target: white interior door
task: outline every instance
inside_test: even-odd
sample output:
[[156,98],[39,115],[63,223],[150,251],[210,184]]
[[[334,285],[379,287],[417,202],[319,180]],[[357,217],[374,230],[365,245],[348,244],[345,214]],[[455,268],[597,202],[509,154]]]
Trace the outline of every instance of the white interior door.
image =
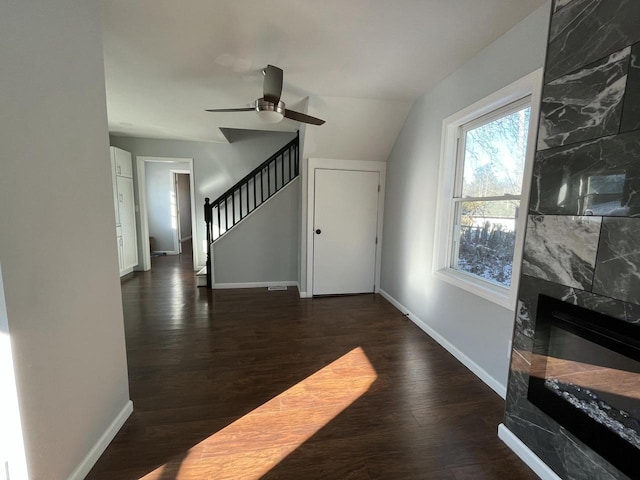
[[376,258],[376,242],[378,215],[379,172],[320,169],[315,169],[313,240],[313,295],[364,293],[374,292]]

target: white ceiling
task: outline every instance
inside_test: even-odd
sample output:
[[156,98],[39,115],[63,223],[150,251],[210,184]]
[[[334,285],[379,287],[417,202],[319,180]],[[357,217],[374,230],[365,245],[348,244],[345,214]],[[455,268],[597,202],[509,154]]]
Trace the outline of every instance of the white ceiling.
[[204,108],[228,108],[248,106],[262,94],[262,68],[270,63],[284,69],[283,99],[289,108],[305,110],[307,95],[316,99],[315,104],[322,104],[322,97],[341,97],[412,102],[547,0],[113,0],[101,0],[109,126],[112,133],[149,137],[214,141],[226,141],[219,128],[296,130],[299,124],[287,120],[273,127],[260,124],[253,113],[205,113]]

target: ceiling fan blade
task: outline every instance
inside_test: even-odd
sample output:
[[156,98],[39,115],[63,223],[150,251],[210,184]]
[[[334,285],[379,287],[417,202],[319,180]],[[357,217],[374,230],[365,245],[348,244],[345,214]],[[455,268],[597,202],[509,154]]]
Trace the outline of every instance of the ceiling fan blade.
[[283,70],[277,67],[270,65],[268,65],[264,71],[263,95],[264,99],[275,104],[279,102],[281,97],[283,81]]
[[286,109],[283,117],[293,120],[305,123],[316,125],[321,125],[325,123],[325,121],[318,118],[314,117],[292,110]]
[[204,111],[208,112],[236,112],[251,111],[255,111],[255,107],[248,107],[244,108],[240,108],[222,109],[208,109]]

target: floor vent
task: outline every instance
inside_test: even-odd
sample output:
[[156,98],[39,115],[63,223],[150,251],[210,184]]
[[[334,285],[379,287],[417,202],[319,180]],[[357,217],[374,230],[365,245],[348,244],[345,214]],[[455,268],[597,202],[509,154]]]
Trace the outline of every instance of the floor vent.
[[268,288],[267,286],[268,291],[278,291],[287,290],[287,287],[285,286],[269,286]]

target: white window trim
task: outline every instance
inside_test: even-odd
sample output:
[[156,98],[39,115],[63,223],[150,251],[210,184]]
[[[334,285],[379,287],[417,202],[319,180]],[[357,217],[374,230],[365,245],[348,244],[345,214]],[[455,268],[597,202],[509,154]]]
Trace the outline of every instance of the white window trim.
[[[539,69],[466,108],[444,119],[443,124],[436,222],[436,231],[434,245],[433,272],[435,276],[447,282],[511,310],[515,310],[523,249],[533,165],[536,148],[537,130],[541,97],[543,69]],[[453,205],[454,183],[456,178],[457,146],[460,127],[496,110],[519,100],[527,96],[531,96],[530,128],[528,136],[520,204],[520,214],[517,222],[511,286],[506,288],[481,279],[476,276],[450,268],[451,251],[453,234]]]

